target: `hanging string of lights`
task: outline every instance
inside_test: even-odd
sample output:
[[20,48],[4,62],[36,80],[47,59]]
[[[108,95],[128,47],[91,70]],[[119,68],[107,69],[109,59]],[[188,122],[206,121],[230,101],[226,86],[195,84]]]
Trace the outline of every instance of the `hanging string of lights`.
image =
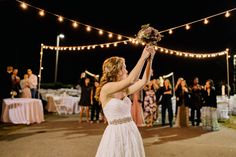
[[155,49],[160,52],[166,54],[174,55],[176,56],[190,58],[204,59],[205,58],[214,58],[220,56],[226,55],[228,53],[229,49],[227,48],[226,50],[218,52],[208,53],[198,53],[186,52],[175,50],[170,49],[158,46],[156,46]]
[[[90,32],[92,29],[97,30],[99,35],[104,35],[102,34],[107,33],[109,38],[111,38],[115,35],[116,35],[118,40],[120,40],[123,38],[121,37],[131,39],[134,37],[131,37],[124,35],[119,34],[112,32],[86,24],[65,17],[61,15],[56,14],[34,6],[27,3],[23,2],[19,0],[15,0],[20,3],[21,8],[26,9],[28,8],[28,6],[35,9],[39,11],[39,15],[41,16],[45,16],[46,13],[54,16],[57,17],[57,18],[59,22],[63,22],[65,20],[72,22],[72,26],[75,28],[76,28],[80,25],[81,25],[85,26],[87,31]],[[203,22],[203,24],[208,24],[211,18],[213,18],[217,16],[223,15],[227,18],[232,14],[230,13],[236,10],[236,8],[232,8],[234,9],[227,10],[213,15],[209,16],[193,21],[177,26],[160,31],[160,33],[168,32],[169,34],[173,34],[174,30],[178,29],[179,28],[183,28],[183,27],[187,30],[191,29],[191,25],[199,22]]]
[[[112,38],[113,36],[117,36],[117,39],[123,41],[118,41],[114,42],[99,44],[88,45],[76,46],[58,46],[60,47],[54,46],[50,46],[44,45],[43,47],[44,49],[57,50],[74,50],[72,51],[78,50],[76,51],[83,50],[89,50],[98,47],[105,48],[103,47],[109,48],[111,44],[112,45],[116,46],[120,43],[124,43],[125,45],[129,41],[134,44],[141,44],[136,40],[135,39],[135,38],[124,35],[119,34],[104,30],[104,29],[99,28],[79,22],[78,21],[67,18],[61,15],[55,14],[45,10],[26,3],[19,0],[15,0],[20,3],[21,8],[26,9],[29,7],[33,8],[39,11],[39,15],[43,17],[45,14],[49,14],[54,16],[57,17],[58,21],[61,22],[67,20],[71,22],[73,27],[76,28],[80,25],[84,26],[86,27],[86,31],[90,32],[92,29],[97,30],[99,35],[104,35],[102,34],[107,33],[109,38]],[[200,53],[186,52],[175,50],[170,49],[158,46],[154,48],[162,53],[179,56],[195,58],[200,58],[198,59],[205,58],[211,58],[224,55],[228,53],[228,49],[224,51],[217,52],[211,53]],[[236,8],[232,8],[234,9],[227,10],[219,13],[190,22],[164,30],[160,31],[160,33],[168,32],[169,34],[173,34],[173,30],[180,28],[185,27],[186,31],[190,29],[192,24],[194,24],[198,22],[203,22],[204,24],[208,24],[211,18],[218,16],[223,15],[227,18],[229,17],[231,12],[236,10]],[[128,40],[122,40],[122,38],[126,38]],[[145,45],[145,43],[140,43],[143,45]]]
[[25,10],[29,7],[33,8],[34,9],[38,10],[38,14],[42,17],[43,17],[47,14],[51,15],[56,17],[59,22],[61,23],[67,20],[71,22],[73,28],[79,28],[79,26],[83,26],[85,27],[87,32],[92,32],[90,31],[94,30],[98,31],[98,34],[101,35],[107,34],[109,38],[117,37],[118,40],[122,40],[122,38],[129,39],[130,37],[123,35],[119,34],[99,28],[86,24],[83,23],[69,18],[65,17],[61,15],[56,14],[45,10],[34,6],[30,4],[23,2],[19,0],[15,0],[20,3],[20,7]]
[[173,34],[174,30],[180,28],[184,27],[187,31],[188,30],[191,28],[191,25],[196,23],[201,22],[206,25],[207,24],[209,24],[210,20],[208,19],[210,19],[217,16],[224,15],[225,15],[226,19],[227,18],[232,14],[230,14],[231,12],[236,10],[236,8],[232,8],[234,9],[227,10],[213,15],[206,17],[190,22],[177,26],[170,28],[160,31],[160,33],[168,32],[169,34]]
[[[181,57],[198,58],[198,59],[205,58],[212,58],[224,55],[229,52],[229,50],[227,47],[226,50],[217,52],[205,53],[192,52],[188,52],[176,50],[171,49],[159,46],[155,46],[155,50],[156,50],[162,53],[166,54],[175,55]],[[129,43],[130,42],[133,44],[139,45],[137,44],[145,45],[145,43],[138,43],[140,42],[134,39],[129,39]]]
[[103,48],[110,48],[108,47],[113,46],[115,47],[121,44],[127,44],[128,40],[122,40],[124,41],[119,41],[106,43],[98,44],[89,45],[73,46],[55,46],[43,45],[43,49],[57,50],[64,51],[68,51],[66,50],[72,51],[89,50],[94,49],[98,47]]
[[[159,46],[155,46],[155,50],[156,50],[164,54],[174,55],[176,56],[190,58],[196,58],[201,59],[208,58],[212,58],[220,56],[225,55],[228,53],[229,49],[227,48],[226,50],[218,52],[204,53],[199,53],[187,52],[170,49],[163,47]],[[94,49],[98,47],[103,48],[110,48],[108,47],[113,46],[115,47],[119,45],[117,44],[128,44],[128,42],[130,42],[134,44],[138,44],[138,43],[131,39],[129,40],[128,40],[113,42],[100,44],[90,45],[71,46],[56,46],[42,45],[42,48],[45,49],[53,50],[68,51],[66,50],[72,51],[89,50]]]

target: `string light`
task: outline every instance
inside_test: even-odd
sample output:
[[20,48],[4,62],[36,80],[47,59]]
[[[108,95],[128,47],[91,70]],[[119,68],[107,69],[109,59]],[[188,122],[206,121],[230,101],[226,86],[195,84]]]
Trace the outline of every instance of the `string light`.
[[99,35],[103,35],[103,31],[101,30],[99,30]]
[[22,2],[21,5],[21,6],[23,9],[27,9],[28,8],[26,4],[27,3]]
[[89,26],[87,26],[86,29],[89,33],[91,31],[91,27]]
[[122,39],[122,36],[120,35],[118,35],[117,39],[120,40]]
[[73,27],[76,28],[78,27],[78,24],[75,20],[73,23]]
[[230,15],[229,11],[228,10],[225,14],[225,17],[229,17]]
[[108,36],[110,37],[108,38],[110,38],[114,37],[113,36],[112,32],[111,34],[110,32]]
[[64,20],[62,16],[58,16],[58,20],[59,22],[63,22]]
[[185,28],[187,29],[185,30],[189,30],[190,28],[189,24],[187,24]]
[[40,16],[45,16],[45,14],[44,10],[40,10],[39,13]]
[[173,30],[171,28],[169,31],[169,34],[172,34],[173,32]]
[[109,33],[108,37],[111,38],[113,37],[113,34],[111,33]]
[[208,24],[209,22],[209,21],[206,17],[204,20],[204,24]]

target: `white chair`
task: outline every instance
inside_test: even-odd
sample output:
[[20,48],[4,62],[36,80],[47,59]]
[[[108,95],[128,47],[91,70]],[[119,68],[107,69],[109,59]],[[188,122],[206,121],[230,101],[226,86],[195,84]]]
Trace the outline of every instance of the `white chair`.
[[67,107],[64,103],[63,105],[63,101],[59,100],[58,101],[54,101],[53,97],[52,96],[48,96],[47,98],[48,102],[48,109],[51,104],[54,108],[55,106],[56,112],[57,113],[60,115],[64,115],[62,114],[67,115],[68,114],[67,109]]

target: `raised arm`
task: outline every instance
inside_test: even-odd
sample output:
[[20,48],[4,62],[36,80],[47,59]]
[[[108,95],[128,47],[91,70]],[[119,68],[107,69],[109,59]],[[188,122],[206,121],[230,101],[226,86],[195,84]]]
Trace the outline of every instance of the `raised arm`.
[[145,62],[152,52],[153,52],[154,48],[150,46],[146,46],[143,51],[141,56],[137,63],[133,69],[127,77],[127,78],[124,79],[120,81],[114,82],[110,82],[105,84],[102,89],[101,92],[101,96],[103,96],[107,97],[107,96],[115,93],[121,91],[125,90],[130,86],[136,82],[139,77]]
[[129,87],[128,86],[127,95],[135,93],[137,91],[141,90],[145,84],[147,84],[150,80],[152,73],[152,64],[155,52],[154,51],[148,59],[145,70],[143,76],[141,80],[139,80],[135,83]]

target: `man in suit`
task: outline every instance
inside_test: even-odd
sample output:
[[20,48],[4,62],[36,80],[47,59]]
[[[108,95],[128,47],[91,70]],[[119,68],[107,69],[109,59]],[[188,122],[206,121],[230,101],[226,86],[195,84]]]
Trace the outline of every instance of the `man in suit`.
[[2,76],[1,74],[0,87],[0,116],[1,118],[2,110],[2,105],[3,99],[8,98],[12,97],[11,96],[12,84],[12,78],[13,66],[7,66],[7,70],[6,68],[7,71],[3,72]]

